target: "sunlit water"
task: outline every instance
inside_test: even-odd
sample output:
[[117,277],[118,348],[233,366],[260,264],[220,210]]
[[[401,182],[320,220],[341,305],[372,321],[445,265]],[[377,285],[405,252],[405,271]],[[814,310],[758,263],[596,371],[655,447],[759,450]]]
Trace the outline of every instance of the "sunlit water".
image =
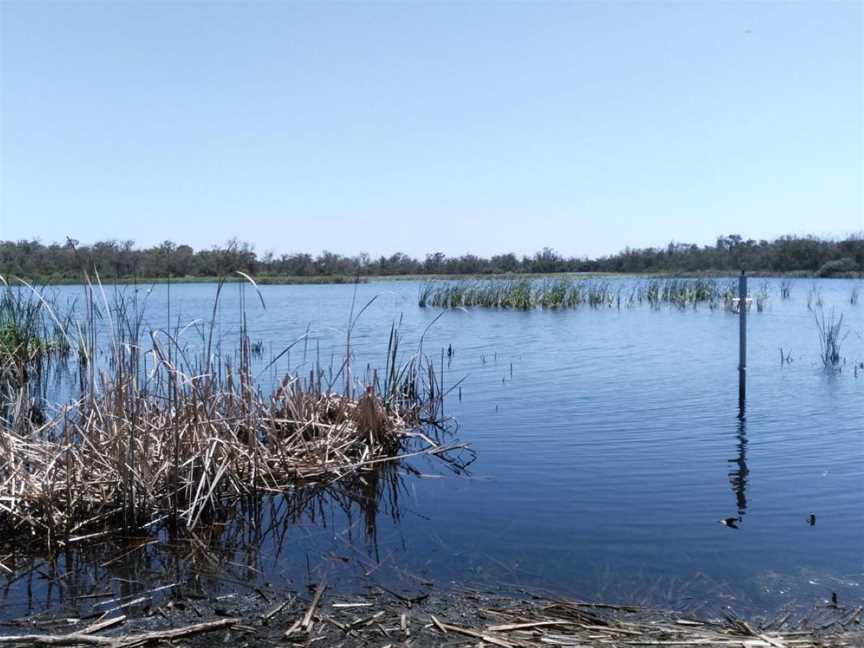
[[[464,380],[448,397],[445,409],[459,422],[458,440],[470,443],[477,456],[468,475],[456,475],[433,462],[414,463],[429,476],[402,478],[396,505],[385,499],[367,521],[356,503],[344,510],[326,498],[277,531],[258,528],[262,541],[236,550],[231,563],[221,559],[207,571],[246,582],[298,587],[324,572],[347,589],[372,582],[407,591],[458,586],[494,586],[621,601],[644,601],[693,609],[728,604],[741,611],[776,610],[791,602],[812,602],[832,595],[861,600],[864,580],[864,371],[853,366],[864,361],[864,302],[850,303],[855,280],[795,280],[789,300],[780,299],[779,282],[771,279],[767,310],[749,313],[748,401],[743,421],[738,408],[738,316],[721,310],[635,307],[521,312],[477,309],[449,311],[427,330],[423,349],[437,359],[448,346],[454,353],[444,359],[445,387]],[[391,323],[402,318],[403,348],[416,348],[422,333],[442,311],[417,307],[418,283],[386,282],[349,286],[261,286],[266,311],[250,287],[244,289],[251,340],[264,342],[263,364],[308,331],[308,337],[260,377],[266,383],[284,370],[342,361],[349,316],[377,295],[351,333],[355,372],[383,364]],[[109,564],[95,585],[86,579],[74,587],[114,588],[125,594],[174,582],[182,571],[176,557],[195,553],[187,548]],[[815,287],[826,314],[844,314],[843,371],[826,373],[820,361],[816,324],[806,301]],[[3,615],[14,616],[69,600],[61,587],[49,590],[50,578],[27,578],[6,588]],[[192,284],[170,286],[171,323],[210,319],[216,286]],[[235,347],[241,288],[227,285],[220,299],[217,332],[225,348]],[[168,327],[168,287],[138,288],[151,327]],[[63,287],[61,299],[81,296],[81,287]],[[728,517],[740,518],[737,530],[718,523]],[[781,365],[781,347],[792,361]]]

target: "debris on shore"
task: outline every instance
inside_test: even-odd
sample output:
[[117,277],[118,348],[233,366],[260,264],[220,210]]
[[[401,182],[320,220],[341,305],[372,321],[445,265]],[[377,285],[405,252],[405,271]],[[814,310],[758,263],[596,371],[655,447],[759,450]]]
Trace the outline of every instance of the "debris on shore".
[[496,646],[506,648],[561,646],[603,646],[608,648],[638,646],[688,646],[762,648],[850,647],[864,645],[861,623],[864,606],[847,608],[819,605],[805,615],[793,618],[790,612],[766,622],[749,622],[727,611],[721,618],[698,618],[655,609],[594,602],[546,598],[519,598],[476,591],[447,594],[404,596],[382,589],[364,596],[344,594],[329,595],[323,580],[303,596],[288,594],[229,595],[207,601],[172,599],[138,617],[115,613],[79,619],[37,617],[4,622],[16,631],[0,636],[0,645],[72,645],[126,648],[170,641],[172,645],[208,646],[227,643],[238,646],[336,646],[341,648],[366,647]]

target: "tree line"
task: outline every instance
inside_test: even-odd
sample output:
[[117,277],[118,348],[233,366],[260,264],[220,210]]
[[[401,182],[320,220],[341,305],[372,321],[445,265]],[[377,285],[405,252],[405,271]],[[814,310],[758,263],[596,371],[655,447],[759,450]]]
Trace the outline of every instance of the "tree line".
[[698,245],[672,242],[665,246],[636,249],[627,248],[616,254],[595,258],[564,257],[549,247],[529,256],[506,253],[486,258],[471,254],[448,256],[441,252],[429,253],[422,260],[400,253],[374,258],[365,253],[350,257],[326,251],[314,256],[306,253],[276,255],[270,251],[259,256],[251,244],[234,239],[223,245],[201,250],[169,241],[150,247],[136,247],[133,241],[108,240],[86,245],[68,239],[66,243],[44,244],[37,240],[0,241],[0,274],[50,282],[81,279],[84,273],[97,270],[102,278],[111,280],[225,276],[240,271],[259,277],[293,277],[312,278],[433,274],[448,275],[516,273],[602,272],[635,273],[694,273],[747,271],[769,273],[801,273],[824,276],[864,273],[864,236],[859,234],[840,239],[786,236],[771,241],[747,239],[737,235],[719,236],[714,245]]

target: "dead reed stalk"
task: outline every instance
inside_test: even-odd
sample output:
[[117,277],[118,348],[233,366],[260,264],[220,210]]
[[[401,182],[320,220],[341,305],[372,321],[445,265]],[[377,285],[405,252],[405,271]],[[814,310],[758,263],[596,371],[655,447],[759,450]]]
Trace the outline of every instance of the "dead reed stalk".
[[[245,314],[242,310],[238,352],[225,355],[212,350],[217,307],[207,330],[203,330],[197,355],[180,341],[180,331],[143,330],[142,305],[124,298],[111,305],[100,284],[87,285],[84,323],[75,323],[84,360],[79,367],[81,395],[76,401],[44,410],[54,412],[38,422],[7,406],[0,424],[0,528],[13,537],[24,531],[54,546],[101,527],[146,527],[168,517],[191,530],[221,509],[249,495],[283,493],[299,485],[329,483],[414,454],[440,454],[448,450],[435,439],[447,427],[439,406],[442,396],[433,363],[419,351],[398,364],[399,331],[393,325],[383,386],[374,373],[357,398],[353,398],[353,381],[346,377],[344,394],[333,389],[342,369],[328,382],[318,365],[308,376],[287,375],[268,393],[263,392],[255,377]],[[107,322],[112,334],[108,345],[97,342],[96,319]],[[350,328],[343,367],[350,367]],[[293,344],[263,368],[269,369]]]

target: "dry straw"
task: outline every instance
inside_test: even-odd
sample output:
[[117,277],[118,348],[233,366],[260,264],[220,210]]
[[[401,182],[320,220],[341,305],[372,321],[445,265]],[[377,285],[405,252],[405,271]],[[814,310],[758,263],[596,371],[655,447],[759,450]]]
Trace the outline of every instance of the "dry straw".
[[[419,350],[400,360],[398,326],[392,327],[383,381],[375,371],[362,383],[351,376],[350,328],[357,322],[352,312],[347,338],[346,357],[341,366],[324,371],[317,361],[308,374],[286,374],[268,394],[256,382],[241,287],[241,321],[238,350],[226,355],[214,337],[221,283],[209,325],[199,326],[198,352],[181,340],[186,327],[145,331],[141,295],[116,297],[111,305],[98,280],[87,284],[84,316],[57,330],[77,351],[81,398],[55,408],[34,397],[32,380],[5,380],[0,439],[0,529],[7,539],[25,533],[51,545],[64,544],[98,530],[147,526],[168,518],[191,529],[244,496],[282,493],[299,485],[329,483],[414,454],[440,455],[459,446],[443,446],[447,424],[441,409],[442,392],[432,362]],[[33,363],[9,351],[1,354],[4,375],[15,377]],[[54,305],[40,294],[36,300],[44,318],[61,324]],[[266,372],[306,336],[276,354],[262,371]],[[108,344],[98,344],[100,326],[111,331]],[[6,287],[7,292],[29,289]],[[332,388],[344,383],[343,392]]]

